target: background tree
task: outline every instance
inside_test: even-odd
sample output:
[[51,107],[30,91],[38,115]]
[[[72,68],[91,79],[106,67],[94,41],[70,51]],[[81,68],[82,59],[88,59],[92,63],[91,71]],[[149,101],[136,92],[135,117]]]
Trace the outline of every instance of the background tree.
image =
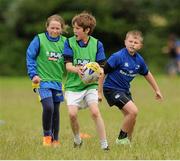
[[[145,58],[146,62],[151,66],[151,69],[157,72],[162,72],[167,61],[167,57],[162,56],[162,48],[166,43],[168,35],[172,32],[178,35],[180,34],[178,17],[180,17],[180,6],[178,0],[171,1],[167,0],[160,1],[160,0],[106,0],[96,1],[98,0],[78,0],[74,1],[70,0],[58,0],[54,1],[48,0],[0,0],[0,62],[1,66],[0,75],[12,76],[21,75],[26,75],[26,68],[25,63],[26,49],[29,43],[37,33],[44,31],[46,18],[51,15],[56,13],[61,15],[71,27],[71,20],[74,15],[85,10],[90,12],[97,18],[97,26],[94,32],[94,36],[101,40],[104,44],[107,57],[113,52],[117,51],[121,47],[123,46],[125,34],[128,30],[137,29],[141,30],[143,32],[145,39],[144,43],[145,47],[141,52]],[[69,32],[66,36],[70,36],[73,34],[71,28],[69,28]]]

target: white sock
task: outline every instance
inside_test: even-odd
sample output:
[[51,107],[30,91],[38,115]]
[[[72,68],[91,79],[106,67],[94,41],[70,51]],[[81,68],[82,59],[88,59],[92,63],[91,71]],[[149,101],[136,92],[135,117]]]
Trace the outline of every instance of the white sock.
[[102,150],[103,149],[108,147],[108,144],[106,139],[100,141],[101,145]]
[[74,135],[74,142],[79,145],[81,143],[81,139],[79,134],[75,134],[77,135]]

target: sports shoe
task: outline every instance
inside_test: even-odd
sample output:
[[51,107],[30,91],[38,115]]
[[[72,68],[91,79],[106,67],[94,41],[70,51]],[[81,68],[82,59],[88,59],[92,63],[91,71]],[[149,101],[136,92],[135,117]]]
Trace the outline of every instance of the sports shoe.
[[110,150],[108,146],[105,148],[102,149],[105,151],[109,151]]
[[52,137],[50,136],[44,136],[43,139],[43,146],[51,146],[52,142]]
[[82,146],[83,142],[82,139],[80,144],[78,144],[74,142],[74,148],[80,148]]
[[117,137],[116,142],[116,144],[121,145],[129,145],[131,148],[131,143],[129,139],[127,137],[123,139],[118,139]]
[[60,143],[58,140],[53,140],[52,144],[54,148],[55,147],[57,147],[61,144]]

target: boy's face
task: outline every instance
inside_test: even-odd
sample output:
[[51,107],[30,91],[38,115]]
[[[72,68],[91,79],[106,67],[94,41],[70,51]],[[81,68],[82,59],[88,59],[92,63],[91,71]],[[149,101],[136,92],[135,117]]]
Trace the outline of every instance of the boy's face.
[[130,54],[132,54],[132,55],[137,51],[141,49],[143,45],[142,44],[141,39],[140,41],[140,37],[137,37],[136,35],[136,37],[132,35],[129,35],[125,40],[125,45]]
[[50,22],[48,27],[47,25],[47,31],[51,37],[55,38],[59,36],[61,34],[62,30],[61,23],[57,21],[53,20],[51,21]]
[[88,34],[89,30],[87,29],[86,28],[84,32],[84,30],[80,25],[79,27],[75,21],[75,24],[73,26],[73,31],[75,36],[77,40],[82,40],[86,41],[87,37],[88,39]]

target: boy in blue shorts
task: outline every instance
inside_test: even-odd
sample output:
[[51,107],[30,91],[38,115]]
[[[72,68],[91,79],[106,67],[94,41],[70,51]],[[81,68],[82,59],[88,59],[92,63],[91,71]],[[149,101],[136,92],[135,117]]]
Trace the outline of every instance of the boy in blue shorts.
[[30,44],[27,50],[27,55],[26,59],[27,63],[28,74],[33,84],[39,84],[38,92],[40,96],[43,109],[42,117],[43,131],[43,146],[49,146],[53,145],[55,146],[59,145],[59,140],[58,136],[59,132],[59,109],[60,103],[64,99],[62,91],[62,79],[64,71],[64,60],[62,55],[64,48],[64,43],[66,38],[60,34],[65,31],[66,27],[64,20],[58,15],[53,15],[48,18],[46,24],[46,32],[36,35]]
[[117,139],[116,140],[116,144],[129,144],[132,137],[133,128],[134,128],[138,111],[138,110],[132,99],[130,91],[130,82],[134,79],[137,74],[143,75],[152,87],[155,93],[156,99],[162,99],[162,95],[158,86],[153,76],[149,70],[143,59],[137,51],[141,49],[143,45],[143,41],[142,32],[134,30],[130,31],[126,34],[125,43],[125,47],[119,51],[111,55],[107,61],[104,67],[104,73],[106,76],[103,86],[104,95],[109,105],[111,106],[115,105],[120,109],[124,116],[123,123]]
[[64,53],[64,57],[66,65],[67,72],[67,78],[65,86],[65,98],[67,102],[69,116],[72,129],[74,136],[74,147],[80,147],[82,144],[82,140],[80,136],[79,124],[77,118],[78,110],[84,108],[88,106],[91,113],[92,119],[94,120],[98,134],[99,134],[101,149],[109,150],[106,135],[104,123],[99,110],[98,105],[98,94],[101,99],[101,93],[97,91],[98,86],[97,83],[88,84],[84,84],[81,79],[83,72],[80,68],[87,63],[92,62],[98,62],[100,66],[104,64],[105,60],[105,56],[104,49],[102,43],[98,40],[91,36],[90,36],[95,28],[96,22],[95,18],[91,14],[84,12],[73,17],[72,22],[74,36],[70,38],[65,42]]

